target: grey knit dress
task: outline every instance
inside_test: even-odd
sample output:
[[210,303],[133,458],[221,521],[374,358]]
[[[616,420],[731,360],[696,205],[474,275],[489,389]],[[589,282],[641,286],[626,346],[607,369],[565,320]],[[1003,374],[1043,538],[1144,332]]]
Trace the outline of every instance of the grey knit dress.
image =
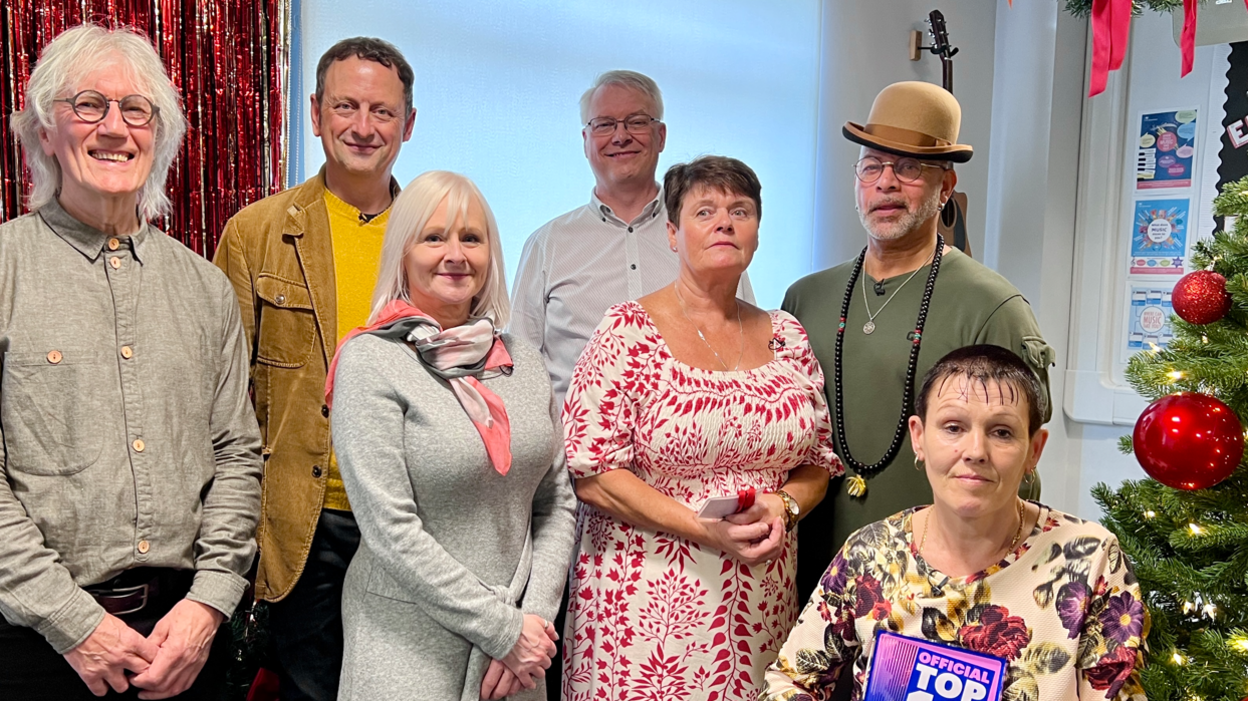
[[[515,365],[511,375],[488,371],[477,378],[504,401],[511,426],[512,466],[505,477],[493,469],[480,436],[446,382],[429,371],[410,347],[398,341],[367,334],[351,339],[342,349],[335,377],[332,433],[337,459],[361,534],[361,545],[347,572],[342,603],[345,646],[339,700],[450,701],[479,698],[480,684],[489,660],[504,658],[519,638],[524,612],[554,620],[560,601],[573,548],[576,502],[564,461],[562,434],[548,376],[537,350],[507,333],[502,337]],[[545,699],[543,685],[510,698]]]

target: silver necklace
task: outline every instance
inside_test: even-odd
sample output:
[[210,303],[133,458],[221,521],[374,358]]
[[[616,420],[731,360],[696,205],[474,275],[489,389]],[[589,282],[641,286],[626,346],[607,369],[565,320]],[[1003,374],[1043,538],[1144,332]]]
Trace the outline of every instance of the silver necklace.
[[922,268],[932,261],[930,256],[928,261],[912,272],[910,276],[906,278],[875,313],[872,313],[869,307],[867,293],[866,275],[862,275],[862,290],[864,301],[864,308],[866,309],[868,320],[863,327],[863,333],[869,335],[873,333],[876,327],[874,320],[895,297],[898,293],[909,281],[915,277]]
[[[698,326],[689,316],[677,285],[673,284],[673,289],[678,300],[682,313],[694,328],[702,342],[709,348],[725,371],[729,370],[727,365],[722,358],[706,338],[701,330]],[[736,300],[737,318],[738,328],[741,341],[739,356],[736,363],[731,370],[737,370],[743,357],[744,349],[744,337],[741,319],[740,304],[739,300]]]

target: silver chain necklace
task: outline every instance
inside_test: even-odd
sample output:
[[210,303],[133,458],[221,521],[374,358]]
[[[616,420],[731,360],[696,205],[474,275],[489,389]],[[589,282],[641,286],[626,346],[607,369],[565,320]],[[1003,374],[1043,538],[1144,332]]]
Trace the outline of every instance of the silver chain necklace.
[[[673,289],[678,300],[682,313],[694,328],[697,334],[702,341],[712,352],[725,371],[731,370],[730,369],[718,353],[705,337],[702,331],[695,322],[691,319],[687,313],[683,299],[678,289],[678,285],[674,284]],[[741,340],[740,350],[738,359],[736,363],[731,369],[734,371],[738,369],[744,353],[744,337],[741,319],[740,304],[739,300],[736,300],[737,318],[738,329]]]
[[872,313],[869,307],[867,293],[866,275],[862,275],[862,290],[864,302],[864,308],[866,309],[868,320],[863,327],[863,333],[869,335],[873,333],[876,327],[874,320],[895,297],[899,292],[909,281],[915,277],[922,268],[932,261],[932,256],[927,261],[913,272],[898,287],[875,313]]

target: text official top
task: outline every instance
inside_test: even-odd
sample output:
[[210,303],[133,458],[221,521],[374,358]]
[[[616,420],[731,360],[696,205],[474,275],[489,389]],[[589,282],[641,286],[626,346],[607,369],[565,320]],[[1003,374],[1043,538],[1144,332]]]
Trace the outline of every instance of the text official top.
[[[675,281],[679,271],[679,258],[670,248],[666,227],[668,216],[661,187],[657,196],[630,222],[623,221],[593,193],[590,202],[543,225],[530,236],[524,247],[512,293],[512,319],[508,329],[540,349],[552,381],[557,401],[561,407],[577,360],[607,310],[614,305],[648,295]],[[736,296],[753,305],[754,297],[747,275],[743,273]]]
[[188,597],[230,616],[242,595],[255,550],[254,532],[260,508],[260,436],[248,395],[248,362],[235,295],[226,277],[210,263],[149,224],[131,236],[111,237],[78,221],[54,202],[0,227],[0,430],[4,444],[0,497],[0,612],[10,624],[35,628],[61,654],[77,646],[97,627],[105,612],[83,588],[103,581],[140,566],[196,571]]

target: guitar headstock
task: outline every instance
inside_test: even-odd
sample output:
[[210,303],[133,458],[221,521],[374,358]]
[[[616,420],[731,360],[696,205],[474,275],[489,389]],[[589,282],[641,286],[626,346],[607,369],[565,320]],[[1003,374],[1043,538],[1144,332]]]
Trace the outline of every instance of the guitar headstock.
[[932,10],[927,21],[932,42],[930,50],[944,61],[950,59],[957,53],[958,49],[950,45],[944,15],[938,10]]

